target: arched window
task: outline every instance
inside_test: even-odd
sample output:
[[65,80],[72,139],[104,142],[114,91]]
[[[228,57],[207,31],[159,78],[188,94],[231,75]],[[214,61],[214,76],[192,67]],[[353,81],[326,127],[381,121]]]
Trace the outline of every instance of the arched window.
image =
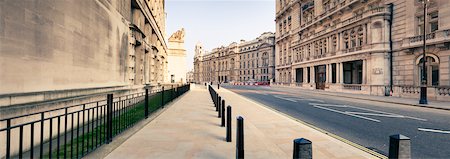
[[423,55],[419,56],[416,61],[417,79],[416,77],[417,81],[416,84],[421,86],[423,78],[426,77],[427,81],[427,86],[438,86],[439,84],[439,59],[436,55],[430,54],[429,53],[426,59],[426,63],[425,68],[426,68],[426,72],[425,76],[422,76],[423,70]]

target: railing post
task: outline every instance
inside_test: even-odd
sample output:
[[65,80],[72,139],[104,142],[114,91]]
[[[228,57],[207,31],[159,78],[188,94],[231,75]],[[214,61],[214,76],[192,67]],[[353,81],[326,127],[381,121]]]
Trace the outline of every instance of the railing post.
[[112,126],[113,126],[112,123],[112,112],[113,98],[113,94],[108,94],[107,97],[107,105],[106,109],[107,108],[106,112],[107,118],[107,122],[106,127],[107,125],[106,132],[106,136],[107,134],[106,139],[108,145],[112,140],[112,129],[113,131]]
[[221,109],[219,112],[221,113],[221,118],[222,116],[221,121],[221,126],[224,127],[225,127],[225,100],[222,100],[222,104]]
[[172,84],[171,88],[172,86],[171,91],[170,100],[171,102],[174,98],[174,87]]
[[310,140],[303,138],[298,138],[300,139],[296,139],[292,142],[294,143],[293,154],[293,159],[312,159],[312,143]]
[[162,101],[161,99],[161,105],[163,109],[164,107],[164,86],[162,86],[161,97]]
[[244,118],[240,116],[238,117],[237,118],[237,131],[236,136],[237,134],[236,141],[236,158],[239,159],[244,159]]
[[6,141],[6,159],[9,159],[10,157],[10,151],[11,147],[10,149],[11,145],[10,147],[11,143],[11,119],[7,119],[7,126]]
[[231,125],[232,123],[231,118],[232,114],[231,110],[232,112],[232,110],[231,106],[227,106],[227,115],[226,120],[227,118],[226,131],[226,140],[227,142],[231,142],[232,140],[232,132],[231,134],[232,129]]
[[40,136],[40,158],[43,158],[43,154],[44,156],[43,152],[44,138],[44,125],[45,115],[43,111],[41,114],[41,115]]
[[149,100],[149,96],[148,92],[149,94],[147,87],[145,90],[145,101],[144,105],[145,113],[145,117],[147,120],[149,113],[149,104],[148,106],[149,102],[148,104]]
[[411,154],[410,147],[411,147],[410,142],[410,138],[400,134],[395,134],[397,135],[392,135],[388,138],[390,138],[389,145],[389,159],[409,159],[411,158]]

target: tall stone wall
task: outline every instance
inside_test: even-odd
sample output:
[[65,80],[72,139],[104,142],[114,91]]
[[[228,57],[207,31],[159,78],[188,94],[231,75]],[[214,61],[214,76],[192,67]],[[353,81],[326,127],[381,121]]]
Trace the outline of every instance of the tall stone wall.
[[1,65],[0,94],[69,89],[126,85],[127,83],[124,77],[125,69],[124,65],[128,42],[128,27],[126,14],[130,8],[130,0],[112,3],[99,0],[71,1],[49,1],[45,0],[29,1],[6,0],[0,2],[0,61]]

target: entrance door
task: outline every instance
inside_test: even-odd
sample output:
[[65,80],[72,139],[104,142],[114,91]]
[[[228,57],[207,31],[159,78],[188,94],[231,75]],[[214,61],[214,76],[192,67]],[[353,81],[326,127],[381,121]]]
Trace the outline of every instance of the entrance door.
[[325,65],[321,65],[319,66],[315,66],[315,77],[316,89],[320,89],[324,90],[325,89],[326,75],[326,69]]

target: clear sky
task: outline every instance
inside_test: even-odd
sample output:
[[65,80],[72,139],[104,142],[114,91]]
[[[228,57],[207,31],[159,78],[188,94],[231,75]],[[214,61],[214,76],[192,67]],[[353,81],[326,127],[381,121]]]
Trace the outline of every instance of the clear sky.
[[189,71],[193,68],[194,47],[197,42],[201,42],[207,51],[222,45],[227,46],[233,42],[237,42],[242,39],[249,41],[268,31],[275,32],[275,0],[166,0],[165,10],[167,14],[166,29],[167,38],[178,29],[185,28],[185,47],[187,51],[187,62]]

